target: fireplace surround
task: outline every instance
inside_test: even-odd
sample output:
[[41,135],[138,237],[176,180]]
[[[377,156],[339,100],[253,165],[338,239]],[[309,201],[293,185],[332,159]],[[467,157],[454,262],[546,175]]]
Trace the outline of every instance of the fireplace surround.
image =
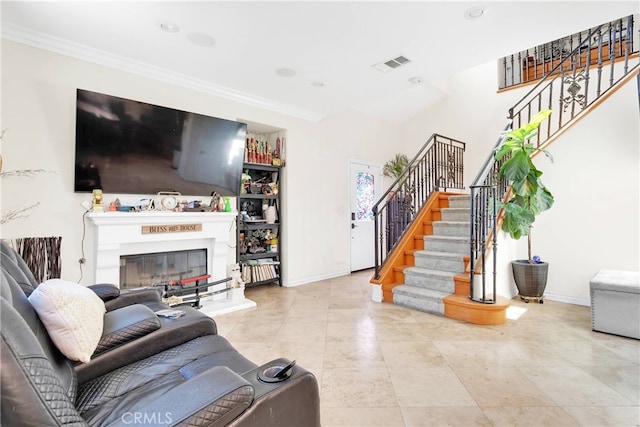
[[[112,283],[118,285],[120,280],[121,256],[200,249],[206,249],[207,273],[211,275],[211,282],[223,279],[228,276],[228,265],[235,263],[235,251],[229,251],[236,213],[214,212],[191,212],[146,211],[142,212],[121,212],[87,213],[87,219],[93,230],[94,245],[92,254],[95,266],[93,283]],[[222,314],[256,306],[255,302],[245,299],[243,289],[236,289],[203,298],[201,311],[208,315]],[[220,289],[225,288],[226,284],[217,285]],[[209,290],[219,290],[213,287]]]

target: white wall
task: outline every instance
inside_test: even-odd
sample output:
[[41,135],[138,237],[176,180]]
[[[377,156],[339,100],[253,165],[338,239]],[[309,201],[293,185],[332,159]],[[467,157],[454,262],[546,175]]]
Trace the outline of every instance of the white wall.
[[[53,172],[30,178],[3,178],[2,183],[2,212],[40,201],[40,205],[29,212],[29,218],[15,220],[1,227],[1,238],[62,235],[62,277],[78,281],[83,224],[81,202],[89,196],[72,193],[75,120],[75,89],[81,88],[229,119],[243,119],[287,129],[287,165],[284,172],[284,234],[285,284],[294,285],[348,273],[349,241],[347,160],[354,159],[383,164],[398,151],[412,156],[434,132],[467,142],[465,180],[468,185],[504,126],[508,109],[524,92],[519,89],[497,94],[495,62],[476,67],[440,82],[450,95],[400,127],[353,112],[332,115],[317,123],[296,119],[176,86],[2,40],[2,129],[9,129],[2,141],[3,169],[42,168]],[[551,148],[557,163],[543,166],[545,182],[554,192],[557,206],[540,217],[535,230],[535,252],[551,263],[547,297],[584,304],[588,299],[588,279],[600,268],[639,270],[638,111],[637,87],[633,83],[622,89]],[[524,242],[500,244],[500,258],[513,259],[526,251]],[[514,289],[510,278],[501,285],[501,294],[508,295]],[[88,283],[87,272],[94,266],[88,257],[83,283]],[[504,262],[498,271],[509,272]],[[84,248],[92,244],[88,235]]]
[[[535,161],[544,172],[543,180],[555,196],[555,206],[538,218],[533,231],[533,251],[550,264],[548,285],[545,294],[547,298],[585,305],[589,304],[589,280],[600,269],[640,270],[639,208],[640,156],[640,121],[638,89],[634,79],[570,130],[549,149],[556,161],[552,164],[542,156]],[[452,76],[444,84],[450,95],[412,119],[403,129],[402,146],[408,152],[414,152],[423,144],[415,142],[422,136],[435,132],[467,142],[465,157],[465,185],[469,185],[506,123],[507,111],[530,87],[497,93],[495,62],[491,62]],[[501,236],[499,244],[498,293],[511,298],[516,292],[508,263],[512,259],[526,258],[526,238],[516,242]]]
[[[79,281],[80,273],[78,261],[82,257],[83,211],[80,203],[91,198],[86,194],[73,194],[73,184],[76,88],[81,88],[150,103],[233,120],[239,118],[287,129],[287,165],[283,174],[284,206],[283,219],[286,223],[283,238],[284,272],[285,284],[297,284],[348,273],[348,224],[347,159],[360,159],[383,164],[397,144],[399,132],[397,127],[357,113],[338,114],[315,123],[237,103],[185,88],[3,40],[2,45],[2,128],[9,129],[2,141],[3,169],[45,169],[52,172],[30,178],[2,178],[2,213],[40,201],[38,208],[30,210],[27,218],[15,220],[2,225],[1,238],[62,236],[62,278]],[[94,260],[88,255],[82,283],[89,284]],[[89,234],[84,241],[85,251],[91,248],[92,240]],[[104,197],[107,203],[118,195],[108,195]]]

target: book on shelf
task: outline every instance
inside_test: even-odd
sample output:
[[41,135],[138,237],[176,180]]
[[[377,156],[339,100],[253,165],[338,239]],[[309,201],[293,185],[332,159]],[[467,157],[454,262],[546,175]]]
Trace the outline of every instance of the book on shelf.
[[278,277],[278,275],[275,266],[280,263],[273,262],[272,263],[250,264],[246,264],[243,266],[242,275],[243,280],[247,283],[257,282],[274,279]]

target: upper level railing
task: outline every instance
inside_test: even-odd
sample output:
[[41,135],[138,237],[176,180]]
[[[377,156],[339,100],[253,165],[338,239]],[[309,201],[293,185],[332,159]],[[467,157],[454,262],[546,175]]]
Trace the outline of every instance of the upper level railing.
[[[633,40],[639,37],[636,29],[637,14],[595,27],[579,40],[570,52],[563,54],[563,58],[519,101],[509,109],[508,123],[470,187],[471,198],[470,299],[485,303],[496,303],[496,272],[497,230],[500,225],[501,212],[497,210],[497,203],[504,200],[509,190],[508,183],[498,177],[498,172],[501,165],[495,161],[494,152],[503,142],[505,132],[528,123],[535,114],[544,109],[551,109],[553,113],[548,121],[543,122],[535,139],[529,141],[541,148],[562,130],[573,124],[580,115],[622,81],[640,68],[640,56],[633,49]],[[488,270],[487,261],[492,259],[493,270]]]
[[[539,80],[551,72],[560,63],[566,58],[572,55],[576,47],[581,46],[581,55],[576,57],[578,67],[582,66],[588,59],[593,66],[597,61],[598,54],[597,43],[602,42],[604,57],[622,61],[627,54],[637,53],[640,46],[638,39],[634,39],[633,24],[638,21],[630,17],[618,19],[607,24],[608,28],[604,29],[600,26],[509,55],[499,60],[499,88],[504,89]],[[589,37],[594,38],[594,42],[590,46],[585,43]],[[600,27],[601,35],[596,31]]]
[[403,172],[372,208],[374,214],[376,246],[375,251],[375,279],[379,278],[380,268],[404,235],[416,216],[434,191],[443,190],[454,188],[459,189],[463,188],[463,172],[464,168],[463,155],[465,148],[465,143],[434,133],[409,163]]

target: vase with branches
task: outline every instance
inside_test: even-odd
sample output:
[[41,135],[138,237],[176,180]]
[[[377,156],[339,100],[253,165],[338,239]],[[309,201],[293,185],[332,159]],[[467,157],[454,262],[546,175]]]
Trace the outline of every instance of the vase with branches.
[[[26,177],[30,178],[40,173],[49,172],[43,169],[19,169],[4,171],[2,171],[3,162],[1,153],[0,155],[0,178],[17,177]],[[1,215],[0,224],[4,224],[16,219],[27,217],[26,213],[40,204],[39,201],[28,206],[16,209],[12,209]],[[7,129],[3,129],[0,133],[0,143],[3,139]]]

